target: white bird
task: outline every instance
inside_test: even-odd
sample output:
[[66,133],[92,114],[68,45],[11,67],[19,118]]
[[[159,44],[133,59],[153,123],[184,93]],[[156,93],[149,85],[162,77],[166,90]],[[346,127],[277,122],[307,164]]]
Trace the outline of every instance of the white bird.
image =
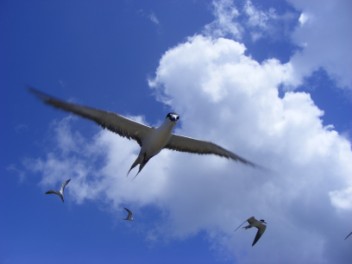
[[254,227],[258,229],[256,235],[252,244],[252,246],[254,246],[263,234],[265,232],[266,228],[266,224],[265,220],[262,219],[258,221],[255,217],[252,216],[242,223],[239,227],[235,229],[235,231],[239,228],[246,222],[247,222],[250,224],[242,228],[247,229]]
[[34,88],[29,87],[29,90],[45,103],[52,106],[75,114],[87,119],[94,121],[103,127],[124,137],[137,141],[141,148],[138,156],[130,168],[128,174],[133,168],[139,164],[139,169],[136,175],[140,172],[149,160],[164,148],[184,152],[199,154],[212,154],[231,159],[255,167],[261,167],[220,146],[213,143],[179,135],[172,134],[172,130],[176,123],[179,119],[179,115],[175,113],[168,113],[163,123],[157,129],[131,120],[118,114],[76,104],[63,101],[46,94]]
[[63,182],[59,191],[51,190],[47,191],[45,194],[53,194],[58,195],[61,199],[63,203],[64,201],[64,192],[65,188],[70,181],[70,179],[66,180],[65,182]]
[[350,232],[345,238],[345,240],[350,236],[352,235],[352,232]]
[[124,220],[131,221],[133,221],[134,220],[133,213],[132,211],[125,207],[124,209],[126,210],[128,214]]

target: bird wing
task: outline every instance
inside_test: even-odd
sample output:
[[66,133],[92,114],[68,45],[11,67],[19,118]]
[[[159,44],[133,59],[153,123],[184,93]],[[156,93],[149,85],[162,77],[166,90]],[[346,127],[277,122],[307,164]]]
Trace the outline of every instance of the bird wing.
[[244,163],[244,164],[249,165],[255,167],[260,167],[252,162],[245,159],[230,151],[225,149],[222,147],[211,142],[199,140],[188,137],[173,134],[170,139],[168,143],[165,147],[166,148],[179,151],[200,154],[212,154],[227,158]]
[[56,191],[54,190],[50,190],[44,193],[47,194],[54,194],[58,195],[60,194]]
[[345,240],[350,236],[352,235],[352,232],[348,234],[345,238]]
[[261,225],[258,227],[257,226],[258,230],[255,237],[253,242],[252,245],[253,246],[254,246],[263,234],[264,233],[266,229],[266,225],[263,224]]
[[29,91],[37,96],[41,100],[45,103],[52,106],[63,110],[69,112],[73,113],[87,119],[94,121],[103,127],[109,129],[109,130],[129,139],[133,139],[137,141],[140,146],[142,144],[142,140],[145,136],[151,129],[151,127],[138,123],[122,116],[114,113],[101,110],[89,107],[76,104],[70,103],[60,100],[29,86]]
[[127,211],[128,214],[126,218],[124,219],[127,220],[132,220],[133,215],[132,211],[127,208],[123,208]]
[[62,183],[61,190],[62,194],[64,192],[65,188],[70,181],[72,179],[70,179],[66,180],[66,181]]
[[128,215],[132,215],[132,211],[127,208],[123,208],[127,211]]

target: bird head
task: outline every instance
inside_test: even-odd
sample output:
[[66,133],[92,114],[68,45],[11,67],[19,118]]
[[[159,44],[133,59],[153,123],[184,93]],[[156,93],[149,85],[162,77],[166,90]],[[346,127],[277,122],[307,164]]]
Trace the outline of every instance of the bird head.
[[179,119],[179,115],[175,113],[171,112],[167,114],[166,119],[167,117],[170,121],[175,122]]
[[267,224],[264,219],[259,220],[263,223]]

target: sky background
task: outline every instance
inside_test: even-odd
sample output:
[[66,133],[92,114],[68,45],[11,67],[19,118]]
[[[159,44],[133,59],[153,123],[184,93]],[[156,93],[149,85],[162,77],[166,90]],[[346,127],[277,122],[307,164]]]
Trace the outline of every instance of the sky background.
[[[170,0],[166,1],[24,0],[1,0],[0,7],[0,84],[5,94],[0,99],[2,127],[1,131],[0,238],[0,264],[36,263],[348,263],[352,261],[352,239],[343,240],[352,229],[352,153],[351,149],[352,121],[352,57],[349,51],[352,46],[352,2],[347,0],[305,1],[297,0],[237,1],[225,0],[203,1]],[[139,144],[102,129],[94,123],[46,106],[26,90],[27,84],[65,100],[115,112],[153,126],[159,125],[170,110],[181,114],[175,133],[212,141],[252,161],[271,169],[265,172],[214,156],[201,156],[164,150],[150,161],[134,181],[125,175],[138,154]],[[255,247],[251,246],[256,230],[233,230],[251,215],[268,223],[266,231]],[[66,190],[64,205],[58,198],[44,194],[48,189],[57,188],[68,178],[72,178]],[[135,222],[126,222],[124,206],[135,212]]]

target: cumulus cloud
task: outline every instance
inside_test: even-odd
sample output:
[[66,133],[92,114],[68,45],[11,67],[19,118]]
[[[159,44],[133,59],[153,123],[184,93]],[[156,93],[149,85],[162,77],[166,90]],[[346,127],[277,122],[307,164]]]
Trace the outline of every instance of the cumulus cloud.
[[[120,205],[123,201],[128,200],[143,205],[153,202],[154,193],[160,189],[164,179],[160,179],[157,184],[147,181],[145,177],[137,181],[133,182],[131,177],[127,178],[127,172],[135,157],[139,151],[139,147],[137,143],[130,142],[105,129],[100,131],[90,138],[86,138],[80,133],[72,129],[73,124],[78,120],[69,116],[60,121],[54,121],[51,130],[54,135],[54,142],[51,143],[58,147],[47,153],[45,157],[34,159],[30,162],[26,161],[25,166],[32,171],[41,173],[44,176],[39,184],[44,188],[58,184],[68,178],[73,178],[70,187],[66,191],[71,194],[73,198],[77,203],[81,203],[87,200],[97,200],[104,201],[112,205],[112,210],[120,210]],[[132,119],[143,122],[143,117],[132,117]],[[150,161],[151,170],[156,167]],[[147,190],[147,192],[138,190],[138,188]],[[148,170],[145,169],[148,176]]]
[[[140,207],[147,205],[157,206],[163,213],[161,224],[145,235],[154,239],[162,237],[183,239],[201,232],[206,233],[212,246],[226,251],[228,255],[242,263],[261,263],[265,257],[268,263],[340,263],[347,263],[352,257],[350,247],[342,240],[351,227],[352,207],[351,191],[352,185],[352,155],[350,142],[335,131],[332,126],[322,126],[323,111],[317,107],[308,93],[292,91],[279,96],[279,86],[298,80],[295,71],[299,65],[295,63],[283,63],[273,58],[260,63],[245,54],[245,45],[230,39],[196,35],[164,53],[154,76],[149,82],[159,101],[172,107],[182,117],[176,133],[213,141],[269,169],[269,173],[213,156],[200,156],[164,150],[150,161],[135,181],[126,177],[126,173],[139,151],[139,146],[104,129],[88,139],[70,128],[73,120],[64,120],[54,125],[58,148],[32,162],[31,169],[44,175],[41,184],[44,188],[69,176],[73,179],[67,192],[78,204],[88,199],[97,200],[109,206],[113,212],[126,201]],[[268,229],[254,249],[250,247],[255,232],[240,230],[233,234],[234,227],[252,215],[268,221]],[[216,3],[227,4],[225,24],[236,14],[231,1],[221,1]],[[309,18],[301,25],[309,24]]]
[[[351,206],[349,193],[341,190],[344,195],[337,196],[344,201],[342,206],[333,199],[338,189],[351,186],[352,158],[350,143],[331,128],[323,127],[322,122],[323,111],[317,108],[307,92],[287,92],[281,99],[278,95],[278,86],[290,78],[287,66],[275,60],[269,60],[260,64],[245,55],[243,45],[227,39],[211,40],[198,35],[166,53],[161,60],[155,78],[151,84],[160,94],[160,99],[179,111],[182,117],[182,133],[219,142],[255,161],[272,168],[273,173],[264,174],[211,157],[193,157],[190,164],[190,158],[181,155],[177,163],[173,163],[168,176],[173,183],[164,200],[169,201],[170,218],[171,226],[169,231],[181,235],[191,234],[201,230],[229,234],[235,222],[239,223],[248,216],[254,214],[269,221],[270,234],[266,234],[266,241],[256,256],[250,255],[240,261],[254,263],[261,261],[264,256],[271,264],[283,259],[297,263],[303,263],[313,259],[320,263],[328,262],[330,242],[337,239],[336,233],[326,232],[339,222],[347,226],[348,220],[341,220],[336,208],[345,209]],[[249,242],[242,233],[238,240],[231,236],[225,240],[227,245],[231,245],[234,254],[241,252]],[[296,245],[294,249],[302,254],[293,258],[292,242]],[[187,215],[195,211],[193,219],[185,220],[182,216]],[[178,163],[185,164],[181,169],[177,167]],[[289,237],[291,242],[281,244]],[[178,190],[184,190],[180,198]]]
[[[244,263],[260,263],[264,257],[271,263],[279,263],[282,259],[289,263],[307,263],[314,258],[319,263],[346,262],[347,257],[351,258],[350,250],[343,245],[343,236],[350,222],[347,216],[351,216],[351,200],[350,193],[352,166],[352,156],[350,143],[335,131],[322,125],[323,111],[318,108],[306,92],[287,92],[281,99],[278,94],[279,85],[290,78],[287,66],[276,60],[270,60],[259,63],[244,54],[245,48],[242,44],[228,39],[211,39],[201,36],[196,36],[164,53],[154,79],[149,81],[160,101],[170,105],[181,114],[181,123],[176,130],[177,133],[214,141],[253,161],[270,168],[271,172],[256,170],[218,157],[193,155],[165,150],[151,160],[135,181],[126,177],[126,172],[138,153],[138,145],[105,130],[99,132],[91,138],[85,138],[70,129],[66,120],[56,125],[57,144],[63,146],[34,162],[33,168],[44,174],[42,186],[62,181],[63,174],[73,179],[67,191],[78,204],[90,198],[107,204],[114,211],[127,201],[137,206],[154,205],[164,212],[163,222],[146,236],[184,239],[203,230],[208,235],[215,248],[227,249],[228,254]],[[250,247],[254,232],[240,230],[233,234],[233,229],[252,214],[269,222],[267,231],[256,247],[255,255]]]

